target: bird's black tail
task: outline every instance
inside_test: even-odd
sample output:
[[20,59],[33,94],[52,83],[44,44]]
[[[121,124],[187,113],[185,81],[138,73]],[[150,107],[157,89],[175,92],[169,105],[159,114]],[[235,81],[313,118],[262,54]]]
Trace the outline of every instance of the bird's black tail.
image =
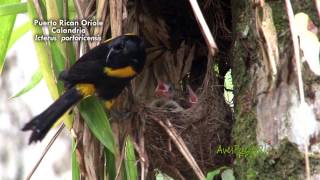
[[23,131],[31,130],[32,132],[31,136],[29,140],[29,144],[33,142],[40,141],[43,139],[49,130],[58,119],[73,105],[83,98],[83,95],[74,87],[67,91],[58,99],[43,112],[35,117],[22,128]]

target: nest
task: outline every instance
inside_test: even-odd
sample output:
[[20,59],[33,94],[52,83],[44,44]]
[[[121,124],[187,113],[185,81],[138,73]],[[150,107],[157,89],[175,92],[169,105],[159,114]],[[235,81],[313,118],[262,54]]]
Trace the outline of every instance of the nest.
[[[191,10],[187,1],[140,1],[140,4],[132,4],[128,1],[128,14],[134,10],[140,13],[131,14],[128,18],[127,28],[132,29],[134,23],[148,43],[147,69],[134,81],[134,94],[139,97],[139,101],[144,103],[140,105],[137,115],[133,118],[135,123],[134,130],[140,129],[135,133],[136,145],[140,145],[140,156],[147,161],[145,166],[149,167],[149,172],[157,169],[175,179],[197,179],[197,176],[166,130],[170,126],[162,127],[159,122],[169,125],[179,134],[191,154],[204,173],[231,162],[231,156],[217,155],[216,150],[219,145],[225,147],[230,146],[232,119],[230,108],[226,103],[223,94],[223,85],[220,78],[214,71],[212,58],[208,55],[208,51]],[[231,36],[220,12],[223,4],[219,2],[205,1],[202,5],[205,11],[209,10],[206,18],[210,20],[209,25],[215,23],[214,32],[223,34],[218,38],[222,42],[220,51],[226,55]],[[173,85],[176,97],[166,101],[174,101],[174,108],[155,107],[153,103],[160,100],[154,97],[154,91],[157,81],[163,81]],[[183,84],[188,84],[197,92],[200,102],[186,109],[178,99],[185,99]],[[220,75],[224,75],[229,66],[225,58],[216,59],[215,63],[220,66]],[[149,179],[155,177],[153,173],[149,173]],[[216,13],[212,13],[212,9],[218,9]]]
[[191,167],[176,147],[172,140],[168,135],[166,131],[161,127],[157,121],[169,121],[181,137],[203,172],[207,172],[213,169],[230,163],[230,157],[226,156],[217,155],[216,150],[219,145],[226,147],[230,145],[230,138],[232,123],[232,118],[221,92],[216,85],[217,84],[212,75],[208,75],[205,80],[206,84],[200,94],[200,100],[198,104],[182,111],[178,112],[171,112],[165,109],[151,108],[144,108],[143,112],[140,113],[140,119],[145,122],[145,141],[147,153],[152,169],[158,169],[163,172],[176,179],[182,179],[186,178],[197,179]]

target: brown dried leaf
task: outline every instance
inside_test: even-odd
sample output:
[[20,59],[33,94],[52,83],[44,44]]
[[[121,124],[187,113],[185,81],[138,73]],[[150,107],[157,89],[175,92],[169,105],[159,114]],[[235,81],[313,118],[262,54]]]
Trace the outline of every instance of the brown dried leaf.
[[181,77],[183,77],[190,71],[192,64],[193,58],[194,60],[195,52],[195,46],[194,44],[191,48],[187,57],[185,60],[184,66],[182,72]]
[[112,37],[118,36],[122,34],[122,21],[123,9],[123,4],[122,0],[111,0],[109,1],[110,9],[110,13],[111,31]]
[[146,67],[147,67],[152,63],[159,60],[162,54],[163,55],[165,51],[164,49],[159,49],[159,47],[153,47],[155,48],[151,48],[147,49],[147,60]]
[[91,180],[97,180],[102,179],[104,172],[103,174],[104,165],[103,167],[104,161],[102,157],[103,157],[103,153],[101,150],[101,145],[99,141],[92,134],[89,128],[85,124],[84,128],[83,139],[83,149],[85,166],[87,174],[87,178]]
[[152,28],[153,25],[147,23],[147,21],[145,21],[144,24],[145,24],[143,29],[142,30],[144,36],[152,45],[153,46],[157,46],[161,44],[159,42],[155,35],[151,32],[155,32],[153,30],[153,26]]
[[187,47],[185,43],[185,41],[183,41],[180,46],[176,53],[176,65],[177,63],[176,67],[180,73],[181,71],[182,73],[182,70],[184,62],[183,62],[185,54],[185,50]]
[[159,61],[155,62],[153,67],[154,71],[155,79],[158,81],[170,82],[170,80],[168,76],[168,72],[170,72],[167,67],[167,62],[166,64],[167,59],[166,59],[168,55],[168,54],[167,50],[161,57],[162,61]]
[[175,54],[171,53],[173,52],[167,51],[165,54],[165,65],[168,72],[168,77],[173,84],[176,84],[180,79],[179,75],[179,71],[176,68],[174,60],[174,56]]

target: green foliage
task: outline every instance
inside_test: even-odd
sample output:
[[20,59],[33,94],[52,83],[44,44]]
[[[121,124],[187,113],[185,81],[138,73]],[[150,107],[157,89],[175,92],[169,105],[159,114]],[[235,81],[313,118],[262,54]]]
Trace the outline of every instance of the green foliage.
[[233,170],[225,166],[223,166],[221,167],[210,172],[209,171],[206,177],[206,180],[213,180],[214,178],[219,176],[220,175],[222,180],[235,180],[235,178],[233,174]]
[[107,160],[106,171],[107,175],[106,179],[107,179],[111,180],[116,179],[116,166],[115,157],[114,153],[113,153],[106,148],[105,150],[106,162]]
[[96,97],[91,97],[84,100],[80,103],[79,110],[80,108],[80,113],[84,119],[91,131],[104,146],[110,151],[114,153],[115,149],[115,143],[113,139],[113,136],[112,131],[102,104],[98,102]]
[[229,105],[231,107],[233,107],[233,100],[234,96],[233,91],[233,84],[232,79],[231,68],[226,74],[224,80],[225,78],[224,84],[224,88],[225,88],[224,92],[224,96],[226,101]]
[[157,171],[156,176],[156,180],[172,180],[174,179],[169,176],[165,174],[164,174],[158,170],[154,170]]
[[224,180],[235,180],[234,173],[233,175],[233,170],[231,169],[227,169],[223,171],[221,175],[221,179]]
[[77,142],[74,140],[72,140],[72,155],[71,159],[72,157],[71,161],[72,175],[72,180],[80,180],[80,171],[77,160],[76,150]]
[[[14,3],[16,2],[20,2],[16,0],[15,1],[11,0],[2,0],[2,3],[0,5],[0,16],[15,15],[21,13],[26,13],[27,11],[27,3]],[[8,4],[4,3],[7,2],[8,2]]]
[[[39,65],[41,72],[49,90],[52,97],[55,99],[59,97],[58,89],[56,83],[55,79],[56,79],[54,74],[53,73],[51,64],[52,60],[51,53],[53,53],[48,50],[47,44],[43,41],[34,41],[34,44],[36,52],[38,57]],[[28,2],[28,13],[31,21],[34,19],[39,19],[35,8],[33,2],[30,0]],[[43,34],[42,29],[41,27],[33,25],[31,29],[32,29],[32,31],[33,35],[38,34]]]
[[[4,64],[4,60],[6,55],[7,49],[12,47],[24,34],[31,30],[33,36],[38,35],[45,35],[43,27],[33,24],[33,20],[39,20],[41,16],[45,21],[49,19],[55,20],[62,19],[72,20],[76,18],[76,11],[72,0],[68,0],[66,4],[61,0],[54,1],[50,0],[39,0],[39,9],[36,10],[35,5],[36,1],[29,0],[23,3],[19,3],[19,0],[0,0],[0,74]],[[47,41],[36,41],[34,38],[34,46],[37,56],[39,64],[39,69],[32,77],[29,83],[16,94],[12,98],[18,97],[26,93],[32,89],[43,79],[45,82],[53,99],[58,98],[64,91],[62,83],[57,80],[60,72],[64,70],[68,65],[72,65],[75,61],[75,48],[73,42]],[[115,156],[116,146],[113,138],[113,134],[106,114],[101,102],[94,97],[83,100],[79,106],[80,113],[88,126],[92,132],[102,144],[106,147],[105,151],[106,163],[106,173],[105,177],[109,179],[115,179],[116,173]],[[133,143],[127,138],[125,149],[125,159],[121,171],[122,179],[138,179],[138,172]],[[76,143],[73,139],[72,146],[72,157],[71,161],[72,167],[72,179],[76,180],[80,179],[80,171],[77,160],[76,151]],[[27,13],[30,20],[14,30],[13,29],[16,13]],[[72,128],[72,116],[67,114],[62,118],[68,128]],[[59,39],[60,34],[49,34]],[[67,5],[67,13],[64,14],[65,5]],[[53,28],[49,26],[48,29]]]
[[219,169],[214,170],[208,173],[206,177],[206,180],[213,180],[215,176],[216,178],[220,173],[222,169],[223,168],[219,168]]
[[42,79],[42,75],[40,70],[38,69],[33,75],[30,82],[22,89],[16,94],[12,97],[10,98],[15,98],[20,96],[26,93],[36,86]]
[[31,24],[28,22],[25,23],[17,28],[12,32],[10,40],[8,45],[8,49],[10,49],[14,44],[14,43],[18,40],[29,31],[31,30]]
[[1,0],[0,7],[0,43],[0,75],[4,66],[5,58],[8,46],[12,32],[15,21],[17,11],[14,11],[10,5],[14,3],[16,7],[18,4],[19,0]]
[[132,180],[136,180],[138,177],[138,170],[136,164],[136,159],[134,151],[134,147],[132,142],[130,138],[127,138],[126,145],[126,152],[125,156],[126,158],[125,162],[126,172],[127,179]]

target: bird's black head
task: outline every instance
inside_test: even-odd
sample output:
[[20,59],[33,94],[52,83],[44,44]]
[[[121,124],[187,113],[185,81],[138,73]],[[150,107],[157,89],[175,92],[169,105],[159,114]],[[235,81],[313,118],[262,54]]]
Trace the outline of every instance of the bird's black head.
[[106,64],[108,67],[115,68],[119,68],[127,66],[132,66],[134,70],[138,73],[140,73],[144,67],[146,55],[144,41],[138,36],[130,34],[126,34],[115,38],[108,42],[108,55],[106,59]]

